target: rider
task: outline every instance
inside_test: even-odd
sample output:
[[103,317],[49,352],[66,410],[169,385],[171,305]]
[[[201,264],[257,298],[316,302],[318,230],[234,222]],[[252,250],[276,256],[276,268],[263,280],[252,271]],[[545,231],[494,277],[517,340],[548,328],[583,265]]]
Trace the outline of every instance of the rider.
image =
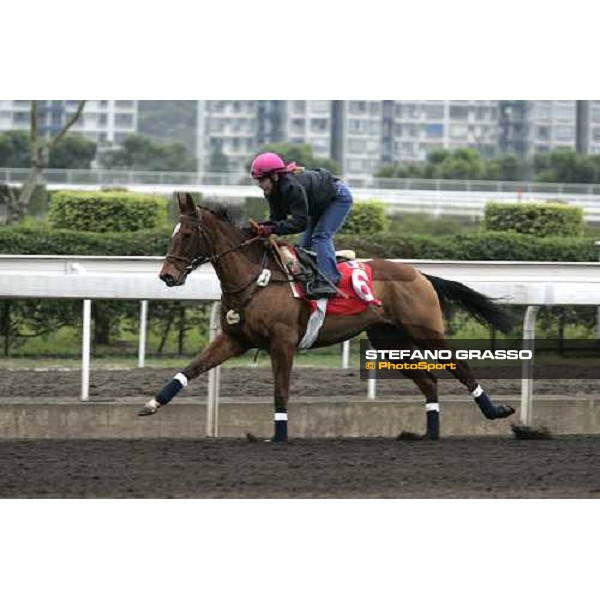
[[341,277],[336,265],[333,236],[342,226],[351,208],[352,196],[347,186],[325,169],[308,170],[298,167],[293,162],[286,165],[281,157],[275,153],[267,152],[257,156],[251,164],[251,174],[263,191],[270,208],[270,219],[259,224],[258,235],[267,237],[273,233],[283,235],[303,232],[298,245],[313,250],[316,254],[316,262],[319,270],[325,277],[319,276],[307,285],[307,297],[312,298],[330,298],[336,296],[336,289]]

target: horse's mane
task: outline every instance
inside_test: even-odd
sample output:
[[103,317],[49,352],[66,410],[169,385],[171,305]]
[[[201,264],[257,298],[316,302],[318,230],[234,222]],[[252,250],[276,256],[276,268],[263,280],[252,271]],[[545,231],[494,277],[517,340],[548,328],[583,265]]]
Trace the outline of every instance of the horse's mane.
[[230,225],[237,226],[231,214],[227,205],[219,204],[208,206],[200,206],[198,207],[207,210],[220,220],[229,223]]

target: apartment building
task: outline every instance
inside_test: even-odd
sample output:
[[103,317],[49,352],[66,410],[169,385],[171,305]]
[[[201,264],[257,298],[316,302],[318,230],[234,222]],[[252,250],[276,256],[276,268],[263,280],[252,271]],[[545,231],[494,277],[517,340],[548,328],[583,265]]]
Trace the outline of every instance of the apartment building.
[[452,150],[464,147],[474,148],[483,155],[491,155],[496,151],[498,144],[498,101],[422,100],[413,101],[394,101],[393,113],[390,124],[391,128],[392,151],[385,162],[423,162],[432,151],[440,149]]
[[265,135],[264,128],[266,124],[270,129],[274,122],[273,115],[269,112],[265,113],[259,128],[259,107],[264,111],[265,105],[260,106],[259,101],[233,100],[200,100],[198,104],[197,137],[197,155],[199,172],[210,172],[215,169],[218,155],[225,155],[227,163],[226,167],[228,171],[235,172],[245,171],[249,159],[256,150],[260,134]]
[[209,172],[217,167],[216,155],[222,153],[227,157],[227,171],[244,171],[251,157],[263,146],[270,143],[286,141],[297,144],[311,144],[315,156],[329,157],[331,152],[331,101],[293,100],[258,100],[254,101],[234,100],[214,100],[210,101],[198,101],[198,116],[197,131],[198,167],[200,172]]
[[347,177],[369,177],[382,165],[400,162],[423,162],[432,151],[439,149],[453,150],[469,146],[485,157],[509,151],[523,157],[559,149],[575,149],[577,144],[582,145],[581,152],[600,153],[600,101],[578,101],[583,107],[576,108],[577,101],[511,100],[285,100],[281,101],[200,101],[198,127],[199,170],[210,171],[211,157],[218,149],[227,156],[229,171],[244,171],[251,156],[263,145],[274,142],[286,141],[297,144],[310,144],[315,155],[336,160]]
[[[95,142],[101,147],[114,144],[118,145],[125,137],[137,131],[137,100],[88,100],[82,114],[76,123],[71,127],[70,132],[78,133]],[[54,135],[63,127],[69,117],[76,111],[79,100],[39,100],[38,105],[38,123],[40,134],[46,136]],[[31,102],[27,100],[0,100],[0,131],[17,130],[30,130],[30,114]]]

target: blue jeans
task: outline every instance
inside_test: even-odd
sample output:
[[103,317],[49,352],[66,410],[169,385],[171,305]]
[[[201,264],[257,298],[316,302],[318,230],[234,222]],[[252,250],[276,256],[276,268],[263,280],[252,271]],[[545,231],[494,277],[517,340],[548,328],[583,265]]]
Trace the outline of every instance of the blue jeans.
[[298,245],[313,250],[316,254],[316,260],[319,270],[337,286],[341,276],[336,266],[335,251],[332,237],[342,226],[351,208],[352,202],[352,196],[347,186],[340,182],[336,182],[337,189],[335,197],[315,223],[311,221],[299,240]]

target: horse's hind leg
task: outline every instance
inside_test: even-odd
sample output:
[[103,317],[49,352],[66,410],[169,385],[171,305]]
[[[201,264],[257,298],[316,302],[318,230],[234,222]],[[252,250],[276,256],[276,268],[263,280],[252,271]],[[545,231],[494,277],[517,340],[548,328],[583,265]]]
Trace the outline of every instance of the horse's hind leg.
[[[472,395],[476,403],[485,417],[490,420],[508,417],[514,413],[515,409],[509,406],[499,405],[494,404],[487,394],[475,379],[468,364],[465,361],[453,359],[449,361],[437,361],[444,364],[452,363],[455,365],[455,369],[448,369],[453,376],[465,386]],[[426,338],[415,338],[415,342],[420,348],[432,350],[449,350],[450,346],[448,340],[442,336],[432,336],[431,334]]]
[[[402,370],[401,374],[415,383],[425,397],[426,421],[426,438],[434,440],[439,439],[439,431],[440,427],[437,379],[431,374],[425,371]],[[377,325],[367,329],[367,334],[373,347],[377,349],[406,349],[410,350],[416,348],[399,328],[388,325]]]

